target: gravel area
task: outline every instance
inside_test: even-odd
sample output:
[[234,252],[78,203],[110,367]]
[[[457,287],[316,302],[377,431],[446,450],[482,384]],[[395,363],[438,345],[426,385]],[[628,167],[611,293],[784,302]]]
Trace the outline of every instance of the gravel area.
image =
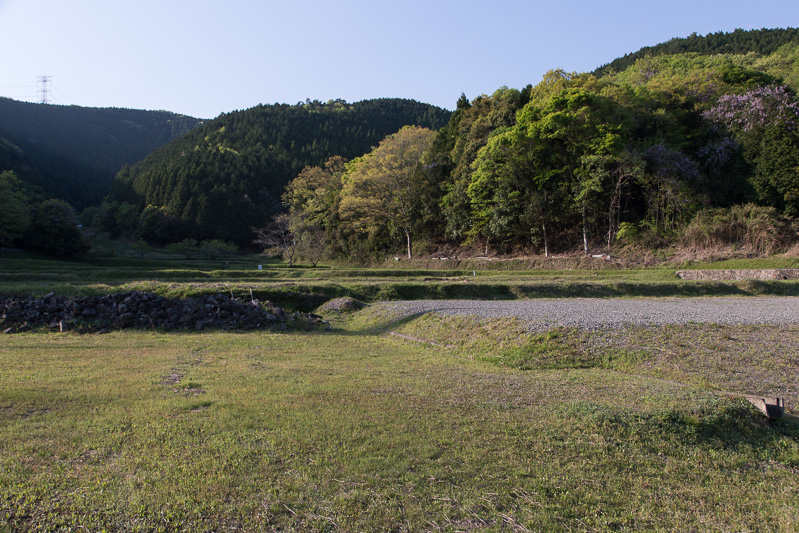
[[517,317],[531,324],[532,328],[575,327],[585,329],[611,328],[627,326],[654,326],[672,324],[707,323],[733,325],[799,325],[799,297],[733,298],[702,298],[602,299],[572,299],[493,301],[469,300],[431,300],[386,302],[382,305],[403,317],[422,313],[435,312],[447,315],[470,315],[487,318]]

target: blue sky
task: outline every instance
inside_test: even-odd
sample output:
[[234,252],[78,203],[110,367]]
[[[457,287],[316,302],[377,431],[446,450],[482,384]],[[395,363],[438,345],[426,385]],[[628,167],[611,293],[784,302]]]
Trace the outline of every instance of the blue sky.
[[452,109],[461,92],[470,98],[506,86],[518,88],[539,82],[546,70],[589,71],[627,53],[676,37],[720,31],[799,26],[799,0],[723,1],[620,1],[554,0],[549,2],[509,0],[472,1],[405,0],[401,2],[346,0],[337,1],[165,0],[0,0],[0,96],[37,102],[37,77],[50,75],[51,101],[67,105],[167,110],[203,118],[264,103],[292,103],[309,98],[324,101],[339,97],[351,102],[369,98],[392,97],[410,98]]

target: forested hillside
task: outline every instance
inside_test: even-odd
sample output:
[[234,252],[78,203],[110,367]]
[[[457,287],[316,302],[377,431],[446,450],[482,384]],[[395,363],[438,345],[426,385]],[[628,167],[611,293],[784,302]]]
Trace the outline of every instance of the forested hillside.
[[[222,115],[187,135],[156,151],[140,163],[122,170],[116,178],[111,199],[102,206],[98,221],[101,227],[115,234],[135,231],[152,242],[171,242],[185,238],[230,240],[239,245],[250,245],[253,237],[251,227],[263,225],[280,207],[280,199],[286,184],[306,165],[319,165],[330,156],[337,155],[350,158],[362,155],[388,135],[409,124],[438,129],[447,123],[451,112],[432,106],[405,99],[377,99],[350,104],[339,99],[325,103],[310,100],[294,105],[283,104],[263,105]],[[132,211],[142,216],[125,216]]]
[[[463,95],[449,123],[438,132],[419,161],[406,161],[416,172],[412,180],[400,171],[387,180],[385,172],[366,170],[378,166],[382,146],[346,166],[333,164],[305,169],[289,186],[286,198],[295,234],[304,239],[324,240],[329,255],[365,258],[408,248],[412,239],[418,249],[455,245],[478,246],[488,253],[608,250],[620,244],[636,242],[649,249],[673,242],[732,243],[768,252],[796,238],[795,217],[799,215],[799,103],[795,94],[799,83],[799,44],[780,44],[796,30],[732,33],[746,53],[717,53],[727,45],[713,35],[706,41],[690,38],[694,50],[706,49],[709,54],[695,52],[641,56],[622,71],[603,75],[550,71],[539,84],[519,90],[503,88],[470,101]],[[362,190],[383,191],[393,187],[392,194],[372,194],[366,204]],[[405,215],[396,217],[396,198],[403,198]],[[751,52],[762,39],[769,53]]]
[[[215,238],[242,246],[283,244],[286,253],[317,262],[321,256],[367,259],[402,253],[408,256],[445,247],[476,246],[484,253],[605,252],[623,245],[649,249],[677,243],[705,246],[720,244],[768,252],[797,241],[799,222],[799,30],[790,29],[738,31],[675,39],[618,59],[592,73],[548,72],[539,82],[520,89],[504,87],[472,99],[462,95],[452,112],[410,100],[380,99],[350,104],[340,100],[267,105],[221,115],[151,153],[146,159],[122,169],[93,220],[101,230],[161,244],[183,242],[186,248]],[[15,212],[26,214],[23,181],[36,182],[43,191],[65,188],[61,197],[86,193],[88,175],[70,166],[91,159],[92,151],[55,152],[42,140],[58,138],[66,146],[76,142],[68,124],[50,125],[49,137],[38,133],[36,116],[27,126],[17,121],[16,130],[28,132],[14,138],[0,131],[0,170],[14,170],[0,177]],[[163,138],[191,129],[187,118],[164,114],[165,124],[130,114],[112,136],[107,130],[86,132],[94,148],[129,145],[124,131],[163,131]],[[24,231],[11,224],[12,231],[0,232],[0,243],[19,240]],[[92,168],[112,168],[109,156],[101,156]],[[73,177],[54,180],[54,168]],[[41,212],[64,211],[63,204]]]
[[163,111],[147,111],[109,108],[105,109],[37,104],[0,98],[0,171],[14,171],[21,180],[33,186],[35,193],[45,198],[56,198],[67,201],[79,210],[90,205],[98,205],[109,190],[114,176],[123,166],[132,164],[142,159],[155,149],[190,131],[201,122],[196,119]]
[[600,76],[610,73],[623,71],[633,65],[637,60],[648,57],[689,53],[694,53],[706,55],[725,54],[736,54],[740,55],[752,52],[761,55],[770,55],[786,44],[799,44],[799,29],[793,28],[782,29],[745,30],[737,29],[732,32],[722,32],[712,33],[705,36],[694,34],[688,37],[671,39],[667,42],[652,46],[644,47],[636,52],[618,58],[594,71],[593,75]]

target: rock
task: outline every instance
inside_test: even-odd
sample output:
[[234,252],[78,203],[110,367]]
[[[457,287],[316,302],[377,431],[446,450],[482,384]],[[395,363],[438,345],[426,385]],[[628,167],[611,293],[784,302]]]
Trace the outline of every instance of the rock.
[[366,304],[350,297],[343,297],[342,298],[338,298],[329,301],[317,308],[317,312],[324,314],[332,312],[340,313],[354,311],[362,309],[367,306]]

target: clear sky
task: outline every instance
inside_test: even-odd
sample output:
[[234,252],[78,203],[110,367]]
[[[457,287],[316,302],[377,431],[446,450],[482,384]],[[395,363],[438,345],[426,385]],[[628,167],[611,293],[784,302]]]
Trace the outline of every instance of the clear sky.
[[671,0],[667,1],[587,0],[408,0],[387,2],[383,0],[293,1],[249,0],[0,0],[0,96],[38,102],[38,76],[50,76],[50,100],[56,104],[168,110],[204,119],[263,103],[295,103],[306,98],[323,100],[339,98],[352,102],[370,98],[403,97],[453,109],[461,92],[471,99],[505,85],[518,88],[537,83],[548,69],[586,72],[640,48],[695,33],[799,26],[799,0]]

